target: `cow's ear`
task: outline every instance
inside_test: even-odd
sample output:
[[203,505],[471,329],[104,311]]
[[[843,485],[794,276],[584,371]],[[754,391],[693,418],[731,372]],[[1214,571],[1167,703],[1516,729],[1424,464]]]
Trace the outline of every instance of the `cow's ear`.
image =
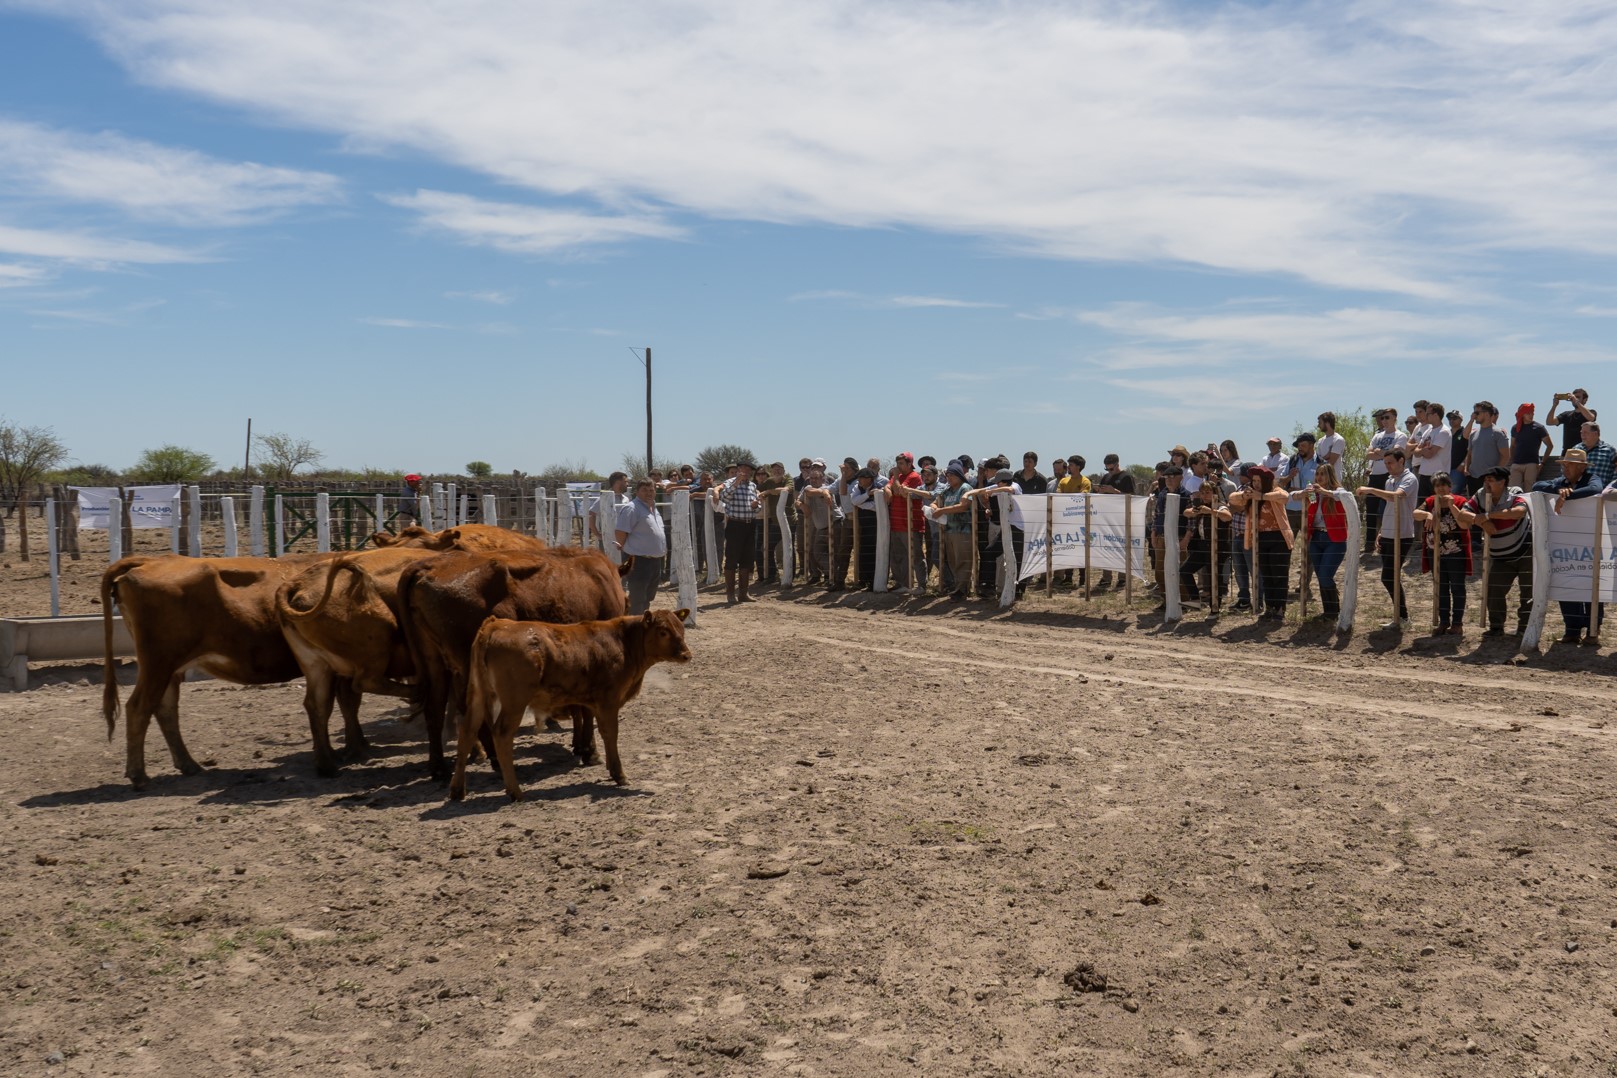
[[652,611],[648,610],[643,613],[642,618],[643,623],[647,626],[653,625],[655,620]]
[[682,608],[675,611],[675,617],[682,625],[689,617],[691,612],[689,608]]

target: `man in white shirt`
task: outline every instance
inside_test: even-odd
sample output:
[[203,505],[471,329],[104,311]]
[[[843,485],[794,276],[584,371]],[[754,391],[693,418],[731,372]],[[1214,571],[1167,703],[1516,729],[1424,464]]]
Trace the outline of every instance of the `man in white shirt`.
[[[1398,414],[1396,408],[1382,408],[1371,414],[1379,429],[1372,437],[1366,452],[1369,485],[1378,489],[1386,489],[1388,471],[1384,457],[1393,448],[1407,449],[1407,434],[1398,428]],[[1366,500],[1365,553],[1375,553],[1380,520],[1386,504],[1382,499],[1372,498]]]
[[[603,526],[600,509],[607,492],[603,492],[589,506],[587,513],[588,532],[593,545],[599,548],[603,534]],[[608,491],[620,498],[627,492],[628,475],[621,471],[614,471],[608,478]]]
[[1418,487],[1422,500],[1431,496],[1431,479],[1437,474],[1449,472],[1452,436],[1444,421],[1444,410],[1441,404],[1433,402],[1428,404],[1425,416],[1425,433],[1421,435],[1421,428],[1417,428],[1417,437],[1411,439],[1411,444],[1418,443],[1418,447],[1411,451],[1414,459],[1414,469],[1418,476]]
[[1287,458],[1282,454],[1283,439],[1279,436],[1272,436],[1266,440],[1268,454],[1259,461],[1260,465],[1268,470],[1278,478],[1282,476]]
[[627,577],[628,599],[627,613],[633,615],[645,613],[649,608],[661,577],[662,560],[667,551],[666,535],[662,517],[655,504],[656,484],[649,477],[636,482],[634,497],[618,511],[614,540],[617,548],[625,555],[634,558]]
[[1417,499],[1418,480],[1406,467],[1406,454],[1403,448],[1396,447],[1387,451],[1383,458],[1387,468],[1387,485],[1385,489],[1368,486],[1358,488],[1357,494],[1367,500],[1372,498],[1391,503],[1382,515],[1379,536],[1383,583],[1396,605],[1396,619],[1382,625],[1383,629],[1403,629],[1408,627],[1407,597],[1401,585],[1402,562],[1415,544],[1415,526],[1414,513]]
[[1315,449],[1315,455],[1321,463],[1330,464],[1334,470],[1340,472],[1340,464],[1346,449],[1346,439],[1337,432],[1335,412],[1327,411],[1317,416],[1317,422],[1320,432]]

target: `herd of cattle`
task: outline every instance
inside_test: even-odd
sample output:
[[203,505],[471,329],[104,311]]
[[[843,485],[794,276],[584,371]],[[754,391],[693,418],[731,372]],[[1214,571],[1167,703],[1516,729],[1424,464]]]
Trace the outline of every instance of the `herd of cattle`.
[[125,557],[106,570],[101,585],[105,639],[103,712],[111,739],[120,705],[113,646],[114,603],[134,643],[138,677],[125,708],[126,776],[138,790],[149,781],[143,752],[147,729],[154,714],[178,770],[187,775],[201,770],[180,736],[179,689],[189,669],[240,684],[261,685],[303,678],[316,768],[323,777],[336,774],[339,762],[327,729],[334,703],[343,713],[346,757],[355,759],[367,749],[357,710],[365,692],[413,701],[425,717],[430,774],[447,779],[442,726],[452,711],[460,717],[453,798],[465,795],[465,763],[479,742],[497,767],[510,797],[521,799],[512,761],[512,742],[525,710],[573,718],[573,751],[586,763],[595,758],[594,729],[598,725],[611,778],[625,784],[617,743],[619,710],[638,693],[646,671],[658,661],[688,662],[683,609],[626,618],[621,569],[596,550],[547,546],[538,539],[491,525],[465,525],[435,532],[411,526],[396,536],[377,533],[374,549],[356,553],[202,559],[170,555]]

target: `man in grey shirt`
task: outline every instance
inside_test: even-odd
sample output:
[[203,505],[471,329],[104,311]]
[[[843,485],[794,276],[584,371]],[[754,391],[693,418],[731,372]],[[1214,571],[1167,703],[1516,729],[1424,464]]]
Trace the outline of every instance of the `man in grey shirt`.
[[1508,466],[1510,450],[1509,437],[1497,427],[1499,411],[1491,402],[1485,400],[1476,403],[1465,431],[1468,442],[1468,449],[1461,467],[1467,477],[1467,494],[1473,498],[1484,491],[1484,476],[1497,467]]

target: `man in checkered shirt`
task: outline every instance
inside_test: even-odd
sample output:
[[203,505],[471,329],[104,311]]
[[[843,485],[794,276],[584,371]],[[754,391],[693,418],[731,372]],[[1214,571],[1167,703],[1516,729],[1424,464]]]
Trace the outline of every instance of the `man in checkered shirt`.
[[725,516],[725,565],[728,603],[754,601],[748,591],[757,551],[754,540],[754,524],[760,519],[761,507],[759,489],[753,482],[753,464],[744,461],[737,467],[737,474],[718,489],[719,500],[718,508]]

